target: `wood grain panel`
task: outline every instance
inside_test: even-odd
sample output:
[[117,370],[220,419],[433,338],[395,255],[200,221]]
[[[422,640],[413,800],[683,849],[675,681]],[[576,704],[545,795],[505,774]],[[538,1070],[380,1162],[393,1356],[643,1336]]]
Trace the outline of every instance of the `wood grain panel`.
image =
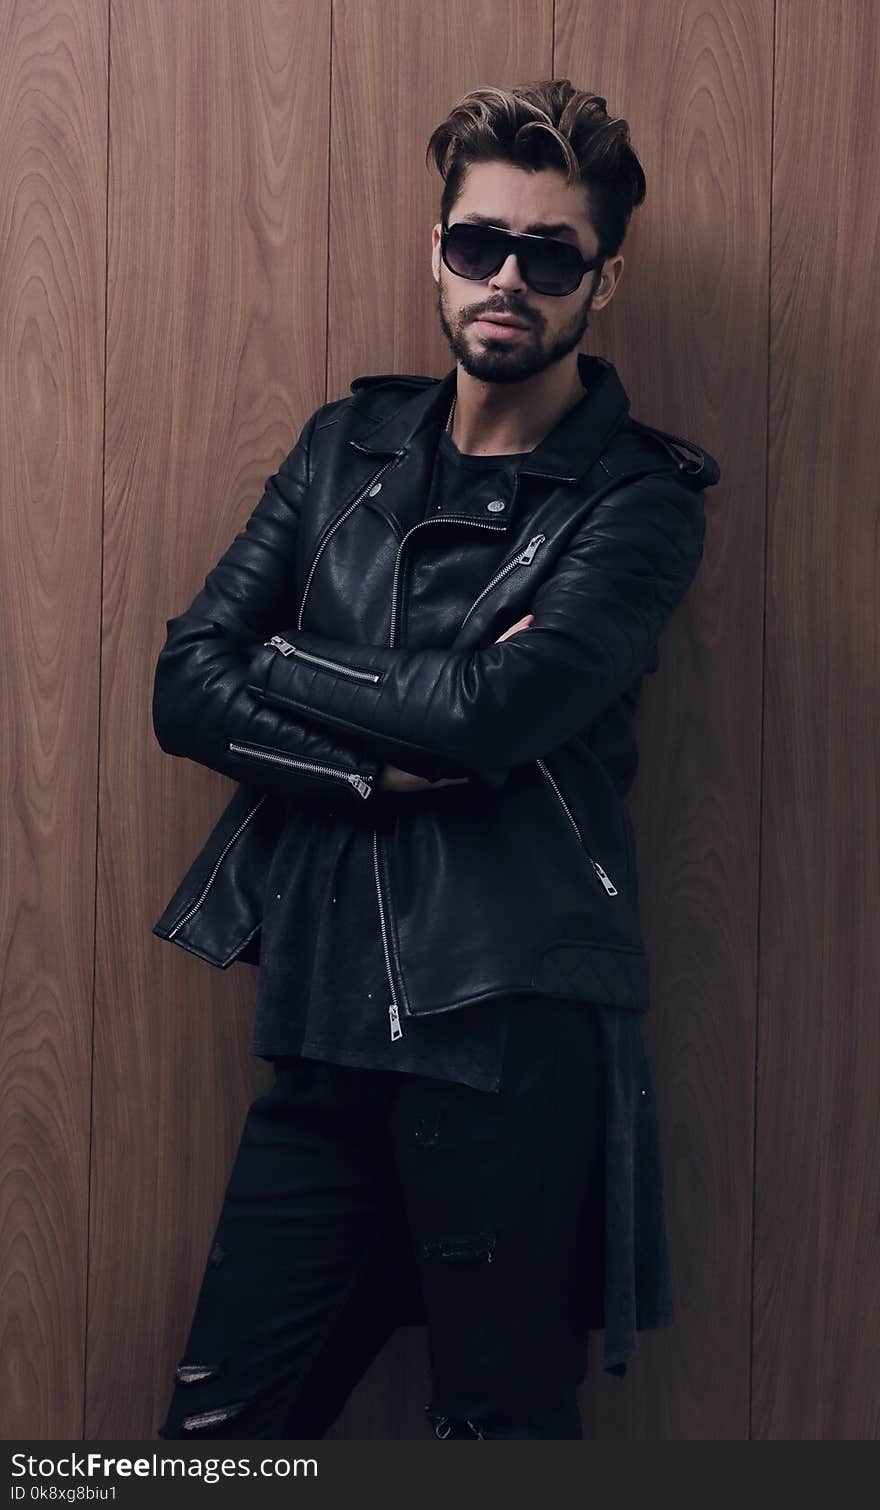
[[[4,723],[0,758],[7,797],[0,904],[0,1390],[7,1438],[152,1439],[165,1411],[245,1111],[272,1075],[246,1053],[256,974],[244,966],[223,973],[153,937],[150,928],[233,791],[225,777],[162,754],[151,731],[151,684],[167,618],[183,610],[244,522],[311,410],[365,372],[447,372],[453,362],[437,319],[429,242],[443,184],[423,158],[432,127],[475,84],[567,76],[629,119],[649,188],[625,243],[622,285],[584,344],[617,364],[636,417],[706,445],[724,470],[709,494],[706,556],[696,584],[673,618],[637,715],[641,766],[631,797],[654,1007],[644,1023],[660,1102],[677,1308],[676,1327],[644,1335],[625,1382],[600,1375],[598,1335],[581,1401],[587,1435],[606,1439],[877,1438],[878,983],[878,491],[869,450],[880,366],[876,277],[880,25],[867,0],[684,0],[674,6],[591,0],[451,0],[440,10],[428,0],[141,0],[10,0],[0,16],[3,241],[0,442]],[[429,1378],[424,1327],[395,1333],[353,1392],[329,1438],[423,1439]]]
[[4,803],[0,873],[0,959],[2,966],[0,1033],[0,1428],[7,1439],[78,1438],[82,1426],[86,1272],[100,647],[102,464],[105,257],[107,20],[104,0],[54,0],[43,5],[7,3],[0,18],[0,243],[0,354],[0,556],[3,560],[0,757]]
[[[456,101],[479,82],[507,84],[550,75],[552,35],[552,0],[485,0],[476,8],[465,0],[448,0],[440,9],[429,0],[334,0],[331,135],[328,396],[345,396],[354,376],[391,371],[444,374],[455,364],[435,313],[436,287],[431,272],[431,228],[438,218],[443,179],[424,162],[428,138]],[[423,1409],[429,1393],[425,1327],[413,1327],[397,1332],[360,1382],[327,1438],[430,1438]]]
[[329,9],[322,0],[163,3],[126,4],[112,0],[111,35],[108,372],[99,887],[95,1024],[95,1096],[86,1436],[151,1438],[164,1416],[246,1106],[264,1085],[269,1068],[246,1055],[256,975],[248,965],[222,972],[151,935],[150,928],[235,789],[226,777],[160,752],[150,726],[152,677],[168,617],[183,611],[251,512],[309,414],[325,397],[325,363]]
[[705,445],[723,467],[721,484],[707,493],[707,540],[699,577],[663,635],[658,672],[646,681],[637,718],[641,768],[628,802],[637,837],[643,921],[651,965],[652,1007],[644,1023],[660,1110],[677,1321],[673,1328],[640,1334],[639,1349],[623,1384],[594,1369],[584,1388],[583,1415],[589,1436],[732,1440],[748,1434],[752,1147],[758,854],[760,811],[760,703],[754,676],[761,663],[772,13],[765,0],[645,7],[634,0],[613,7],[562,0],[557,4],[554,72],[601,92],[612,112],[626,117],[648,181],[646,202],[632,216],[620,286],[609,308],[591,322],[588,345],[614,362],[629,392],[634,416]]
[[553,0],[485,0],[476,8],[466,0],[446,0],[440,9],[430,0],[334,0],[330,221],[330,290],[328,330],[328,396],[344,396],[354,376],[389,371],[444,374],[455,364],[436,314],[436,288],[431,271],[431,229],[438,217],[443,183],[438,172],[424,162],[428,138],[456,101],[479,83],[509,84],[548,74],[551,62]]
[[764,730],[753,1435],[773,1439],[875,1439],[880,1433],[880,1307],[878,1303],[880,992],[878,817],[880,760],[878,491],[874,445],[880,374],[880,295],[876,273],[880,210],[880,18],[874,5],[818,0],[807,19],[798,0],[779,0],[774,143],[768,558]]

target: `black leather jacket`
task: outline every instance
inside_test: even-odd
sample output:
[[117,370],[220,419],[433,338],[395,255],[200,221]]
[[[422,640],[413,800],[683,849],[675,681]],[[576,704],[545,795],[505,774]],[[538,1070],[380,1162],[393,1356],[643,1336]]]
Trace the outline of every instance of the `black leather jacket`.
[[[500,995],[541,993],[643,1011],[649,1004],[648,964],[640,925],[634,836],[623,800],[638,766],[631,721],[643,676],[658,667],[657,639],[701,563],[705,528],[703,491],[721,476],[717,461],[693,443],[635,421],[613,364],[583,353],[578,361],[587,395],[513,471],[508,495],[424,519],[433,458],[455,387],[456,368],[441,379],[396,375],[358,378],[347,396],[316,409],[240,532],[186,612],[170,620],[155,674],[152,722],[162,750],[203,764],[236,780],[237,791],[152,930],[223,969],[236,960],[258,961],[264,876],[282,822],[317,823],[328,809],[369,826],[390,996],[402,1016],[429,1014]],[[448,523],[449,552],[467,553],[472,529],[496,530],[506,545],[501,564],[439,649],[407,650],[409,569],[419,532]],[[468,775],[465,783],[394,794],[377,786],[385,762],[430,778]],[[528,611],[533,625],[497,644],[497,637]]]

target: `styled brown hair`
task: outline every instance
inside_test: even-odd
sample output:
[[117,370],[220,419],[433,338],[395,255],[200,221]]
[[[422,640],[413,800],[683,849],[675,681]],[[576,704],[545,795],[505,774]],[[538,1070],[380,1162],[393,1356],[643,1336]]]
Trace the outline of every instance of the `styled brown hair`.
[[[603,259],[616,255],[625,238],[632,210],[645,200],[646,178],[638,158],[630,143],[628,121],[608,116],[604,97],[576,89],[567,78],[532,82],[513,88],[482,86],[463,96],[431,134],[426,153],[426,164],[434,163],[444,180],[439,218],[445,226],[463,187],[469,163],[504,160],[533,173],[551,167],[566,173],[568,183],[583,182],[589,213]],[[593,293],[603,273],[600,265],[594,272]]]

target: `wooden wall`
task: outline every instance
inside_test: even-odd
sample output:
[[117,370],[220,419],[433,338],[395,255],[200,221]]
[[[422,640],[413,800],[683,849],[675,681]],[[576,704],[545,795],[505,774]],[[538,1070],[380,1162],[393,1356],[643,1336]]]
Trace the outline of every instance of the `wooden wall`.
[[[423,164],[427,137],[457,97],[476,84],[566,75],[627,117],[648,177],[648,200],[632,221],[621,288],[587,341],[617,364],[637,417],[695,439],[720,460],[702,573],[670,626],[638,716],[643,762],[632,798],[655,1007],[646,1022],[661,1106],[679,1319],[674,1330],[645,1335],[626,1382],[591,1374],[581,1398],[587,1434],[614,1439],[868,1438],[878,1436],[876,1260],[878,1193],[878,495],[872,446],[878,393],[879,12],[860,0],[617,0],[448,0],[440,9],[426,0],[0,0],[0,413],[3,855],[0,871],[0,1394],[6,1439],[151,1438],[162,1419],[242,1118],[269,1071],[246,1054],[255,982],[248,966],[221,973],[153,937],[150,927],[232,791],[225,778],[159,751],[149,721],[152,674],[167,618],[183,609],[242,524],[309,413],[363,372],[448,370],[453,363],[436,320],[429,251],[441,180]],[[424,1438],[425,1334],[401,1329],[352,1395],[331,1437]]]

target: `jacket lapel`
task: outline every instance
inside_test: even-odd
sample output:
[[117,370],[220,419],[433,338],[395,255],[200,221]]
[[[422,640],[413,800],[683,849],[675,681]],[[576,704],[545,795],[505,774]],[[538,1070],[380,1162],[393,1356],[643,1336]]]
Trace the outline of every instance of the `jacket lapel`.
[[[363,494],[362,504],[377,511],[401,537],[422,520],[437,447],[456,388],[457,368],[451,369],[443,378],[422,380],[423,385],[389,416],[379,416],[348,444],[374,463],[377,475],[384,460],[392,464]],[[448,514],[466,521],[486,521],[509,528],[514,519],[519,478],[533,477],[554,484],[577,485],[590,470],[629,411],[629,401],[613,365],[600,357],[579,353],[578,365],[585,392],[583,402],[575,406],[528,456],[516,466],[513,490],[504,510],[487,517],[485,500],[474,498],[460,506],[450,506]],[[355,380],[351,389],[357,393],[359,380]]]

